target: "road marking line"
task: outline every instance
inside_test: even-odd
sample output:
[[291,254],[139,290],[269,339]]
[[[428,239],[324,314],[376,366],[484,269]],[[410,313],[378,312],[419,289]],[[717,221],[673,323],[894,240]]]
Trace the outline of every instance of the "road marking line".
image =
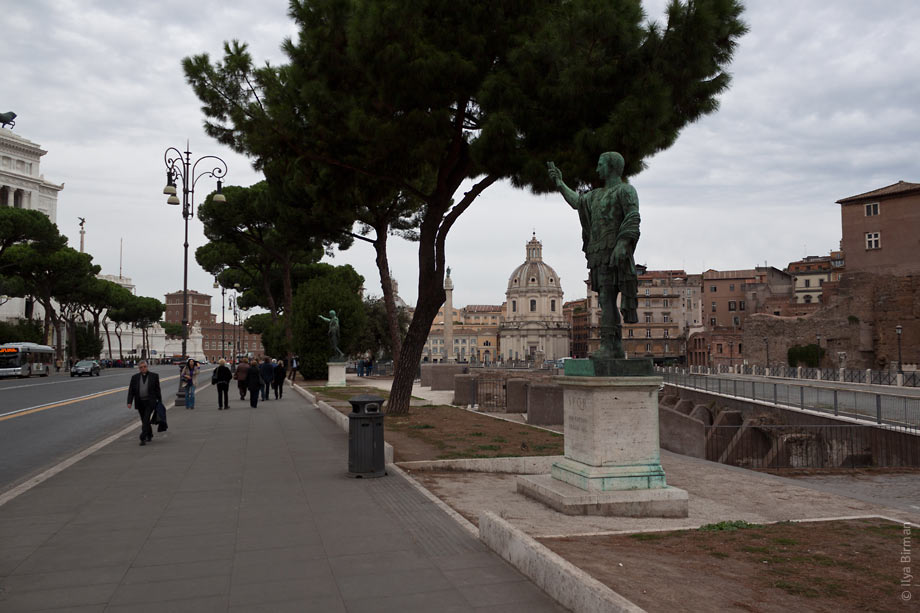
[[[74,398],[21,409],[6,413],[0,414],[0,421],[3,421],[50,409],[104,396],[113,394],[129,388],[125,386]],[[160,381],[167,381],[178,378],[178,374],[174,376],[162,379]]]
[[[22,483],[8,491],[0,494],[0,507],[25,492],[47,480],[86,457],[99,450],[138,427],[137,423],[131,423],[115,433],[78,453],[62,461],[34,477]],[[165,408],[169,409],[174,407],[175,400]]]

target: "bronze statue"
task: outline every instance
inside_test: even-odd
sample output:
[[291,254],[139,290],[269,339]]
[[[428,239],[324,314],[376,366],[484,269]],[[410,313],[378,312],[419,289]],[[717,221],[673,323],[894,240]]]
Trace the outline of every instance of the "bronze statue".
[[[601,324],[601,349],[591,356],[596,360],[621,359],[625,357],[622,341],[622,322],[637,323],[638,284],[634,255],[639,236],[640,221],[637,191],[621,179],[625,161],[618,152],[606,152],[599,157],[597,171],[605,186],[580,194],[565,185],[561,172],[551,161],[547,163],[550,176],[568,204],[577,211],[582,228],[583,248],[590,271],[591,286],[598,294],[602,311]],[[617,304],[618,293],[621,304],[618,313]]]
[[15,124],[15,119],[17,116],[17,114],[11,111],[4,113],[0,113],[0,127],[5,127],[9,125],[11,129]]
[[334,310],[329,310],[329,318],[319,315],[320,319],[328,323],[328,333],[330,345],[333,351],[332,359],[334,360],[344,361],[345,356],[339,347],[339,333],[340,329],[339,325],[339,321]]

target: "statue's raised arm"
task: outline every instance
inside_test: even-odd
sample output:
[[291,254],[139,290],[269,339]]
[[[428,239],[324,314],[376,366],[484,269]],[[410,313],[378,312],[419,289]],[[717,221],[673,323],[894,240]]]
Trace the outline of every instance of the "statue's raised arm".
[[568,187],[563,181],[562,174],[558,167],[555,166],[554,162],[550,161],[547,164],[548,172],[556,187],[566,201],[573,209],[577,209],[579,196],[577,192]]

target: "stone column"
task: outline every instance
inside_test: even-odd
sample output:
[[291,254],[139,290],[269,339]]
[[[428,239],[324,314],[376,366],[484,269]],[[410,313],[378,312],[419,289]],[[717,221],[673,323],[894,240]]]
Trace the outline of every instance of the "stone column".
[[452,294],[453,286],[449,270],[444,282],[444,288],[446,295],[444,307],[444,345],[446,354],[445,358],[448,363],[452,363],[456,362],[456,356],[454,348],[454,343],[452,325]]

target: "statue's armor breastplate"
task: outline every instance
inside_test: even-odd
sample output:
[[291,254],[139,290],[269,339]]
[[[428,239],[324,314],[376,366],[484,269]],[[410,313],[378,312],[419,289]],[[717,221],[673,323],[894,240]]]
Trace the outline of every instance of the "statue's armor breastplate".
[[588,194],[588,207],[591,220],[590,239],[586,249],[586,254],[589,267],[600,265],[606,265],[610,254],[615,246],[619,229],[624,217],[623,208],[619,199],[621,186],[611,188],[601,188],[594,190]]

